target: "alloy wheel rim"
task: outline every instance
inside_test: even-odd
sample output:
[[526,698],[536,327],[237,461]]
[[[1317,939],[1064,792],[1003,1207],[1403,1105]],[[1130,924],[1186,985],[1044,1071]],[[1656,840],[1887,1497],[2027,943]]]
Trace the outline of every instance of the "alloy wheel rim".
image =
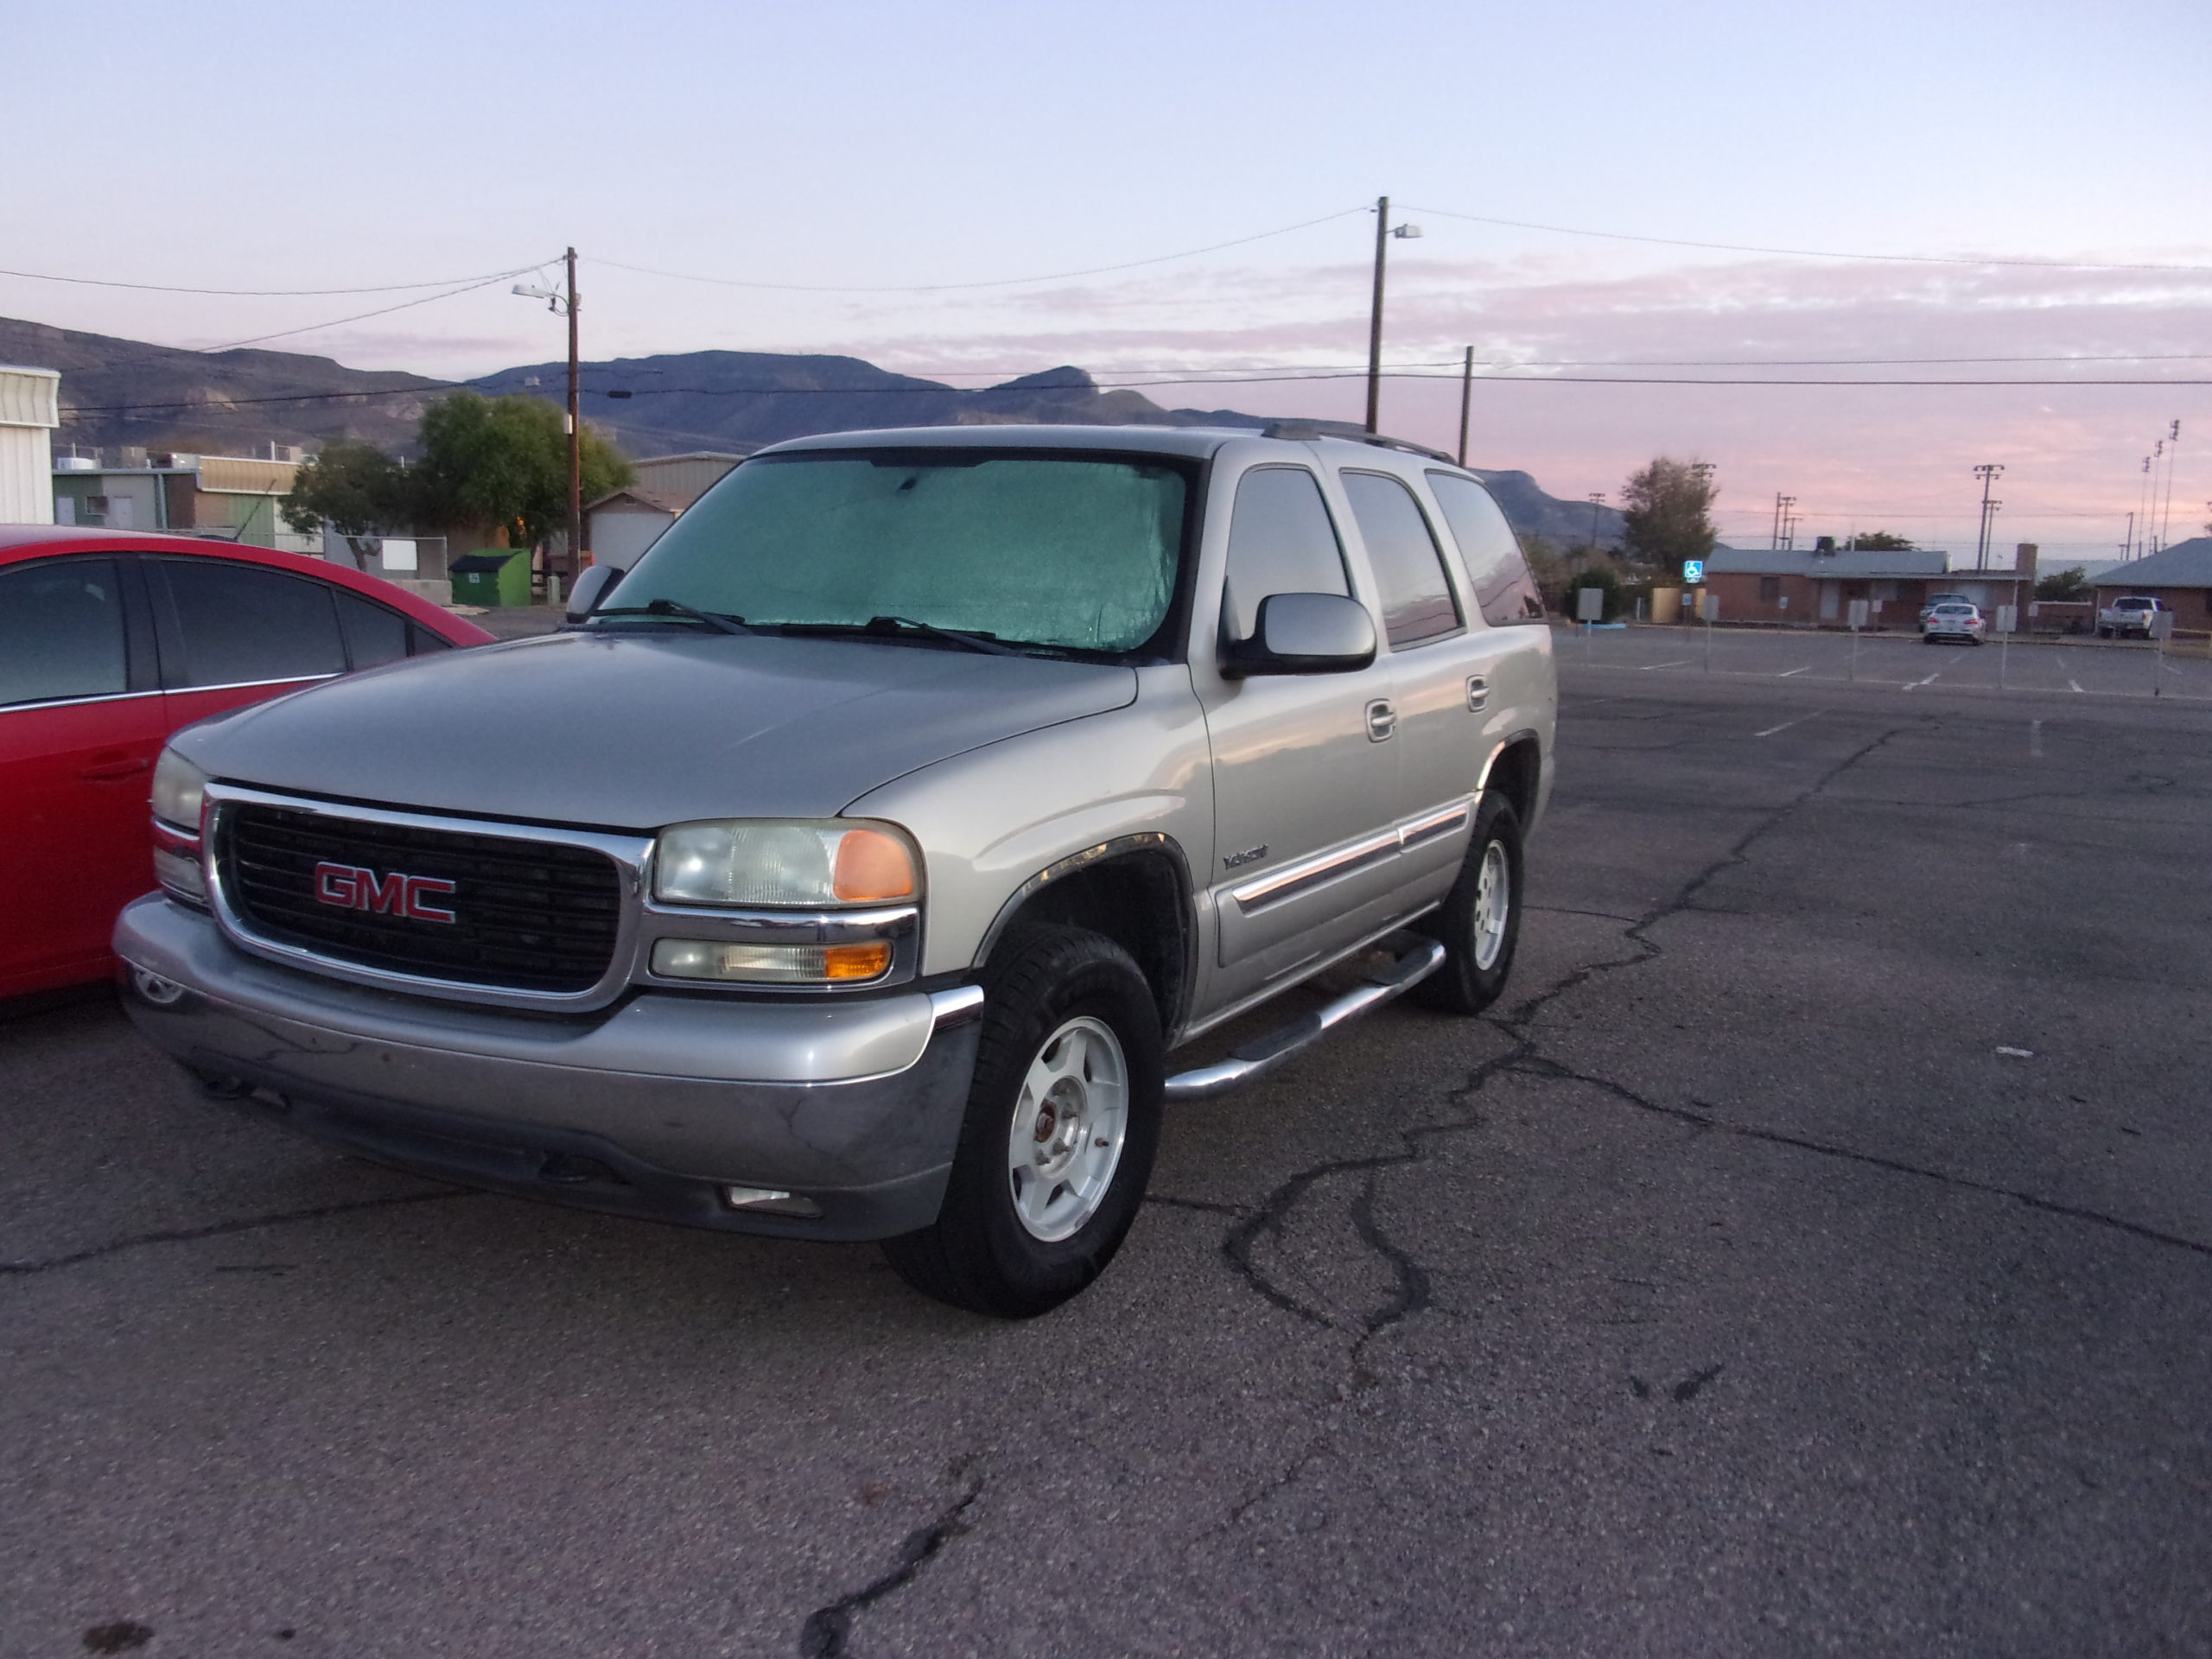
[[1065,1020],[1042,1044],[1024,1074],[1009,1125],[1007,1162],[1009,1189],[1015,1214],[1027,1233],[1044,1243],[1058,1242],[1074,1235],[1097,1212],[1113,1180],[1126,1138],[1128,1100],[1128,1064],[1122,1046],[1109,1025],[1090,1015]]
[[1512,900],[1510,868],[1503,846],[1492,840],[1486,847],[1479,869],[1473,912],[1474,963],[1478,970],[1486,971],[1494,966],[1503,948]]

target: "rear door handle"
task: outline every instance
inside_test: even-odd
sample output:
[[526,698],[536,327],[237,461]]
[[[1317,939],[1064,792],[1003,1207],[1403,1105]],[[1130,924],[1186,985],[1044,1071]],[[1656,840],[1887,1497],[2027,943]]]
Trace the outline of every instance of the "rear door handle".
[[81,779],[97,781],[111,781],[123,779],[148,770],[151,763],[144,759],[105,762],[86,768],[79,773]]
[[1481,712],[1486,709],[1489,696],[1489,687],[1486,677],[1480,675],[1470,676],[1466,682],[1467,705],[1470,711]]
[[1392,705],[1388,700],[1376,700],[1367,704],[1365,714],[1367,732],[1371,741],[1380,742],[1389,740],[1394,734],[1397,716]]

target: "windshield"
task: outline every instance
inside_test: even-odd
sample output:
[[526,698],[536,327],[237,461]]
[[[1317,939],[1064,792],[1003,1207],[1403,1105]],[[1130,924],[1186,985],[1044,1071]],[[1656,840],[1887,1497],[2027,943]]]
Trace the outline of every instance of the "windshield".
[[878,617],[987,636],[1011,644],[1117,653],[1139,651],[1161,629],[1175,592],[1190,489],[1183,464],[1160,458],[966,449],[804,452],[748,461],[682,516],[622,582],[611,605],[632,611],[661,600],[743,620],[749,627],[863,627]]

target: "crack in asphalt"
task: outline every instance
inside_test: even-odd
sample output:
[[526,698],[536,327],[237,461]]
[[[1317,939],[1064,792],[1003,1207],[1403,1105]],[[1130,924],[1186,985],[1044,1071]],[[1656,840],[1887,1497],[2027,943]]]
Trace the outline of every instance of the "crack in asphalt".
[[257,1230],[270,1227],[322,1219],[357,1211],[412,1204],[477,1197],[474,1192],[450,1189],[350,1201],[298,1211],[181,1229],[155,1230],[52,1257],[0,1262],[0,1275],[27,1275],[58,1270],[121,1252],[157,1244],[189,1242]]
[[968,1512],[982,1496],[985,1481],[977,1477],[963,1494],[931,1523],[908,1535],[900,1546],[894,1567],[869,1584],[808,1615],[797,1640],[800,1659],[840,1659],[846,1652],[855,1615],[906,1586],[954,1538],[969,1529]]
[[[1426,1141],[1482,1128],[1484,1118],[1472,1111],[1461,1117],[1397,1129],[1400,1150],[1323,1161],[1287,1176],[1224,1236],[1220,1249],[1247,1287],[1268,1302],[1319,1327],[1357,1332],[1347,1354],[1354,1381],[1372,1379],[1363,1363],[1367,1348],[1389,1330],[1430,1306],[1428,1273],[1413,1255],[1391,1239],[1374,1214],[1376,1185],[1382,1171],[1421,1161]],[[1509,1039],[1509,1048],[1473,1068],[1446,1098],[1463,1107],[1503,1073],[1570,1081],[1599,1089],[1637,1108],[1693,1127],[1833,1158],[2015,1202],[2037,1211],[2107,1227],[2145,1241],[2212,1257],[2212,1245],[2101,1211],[1897,1159],[1729,1120],[1714,1112],[1654,1102],[1611,1077],[1577,1070],[1544,1053],[1531,1026],[1547,1007],[1604,975],[1656,960],[1665,951],[1649,934],[1658,924],[1688,911],[1722,874],[1747,861],[1751,849],[1891,741],[1928,723],[1924,719],[1892,727],[1853,750],[1786,802],[1770,810],[1666,899],[1634,918],[1622,936],[1635,952],[1585,963],[1503,1014],[1484,1015],[1485,1022]],[[1396,1288],[1381,1306],[1351,1319],[1307,1302],[1269,1278],[1255,1252],[1263,1242],[1282,1239],[1289,1216],[1305,1193],[1326,1179],[1348,1173],[1366,1177],[1349,1211],[1353,1233],[1389,1268]],[[1327,1449],[1325,1434],[1306,1446],[1285,1469],[1238,1503],[1206,1537],[1225,1531],[1268,1497],[1287,1487]],[[1678,1404],[1692,1397],[1721,1372],[1717,1364],[1690,1377],[1672,1391]]]

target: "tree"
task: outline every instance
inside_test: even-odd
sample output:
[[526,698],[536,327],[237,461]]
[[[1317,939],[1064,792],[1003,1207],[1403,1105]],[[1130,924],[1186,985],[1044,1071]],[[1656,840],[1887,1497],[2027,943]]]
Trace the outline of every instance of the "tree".
[[1624,490],[1624,550],[1635,562],[1668,565],[1708,556],[1718,537],[1708,512],[1717,494],[1710,465],[1688,463],[1660,456],[1630,476]]
[[284,519],[296,531],[308,536],[327,526],[344,537],[358,562],[365,563],[370,550],[365,541],[408,522],[410,513],[409,476],[397,461],[372,444],[337,439],[299,467],[281,508]]
[[1885,531],[1878,531],[1854,535],[1847,544],[1849,551],[1916,551],[1915,543],[1904,537]]
[[[483,522],[505,525],[514,545],[532,546],[566,524],[568,508],[567,439],[562,410],[549,402],[520,394],[492,399],[465,391],[434,404],[424,413],[420,429],[422,459],[416,470],[420,512],[447,522]],[[582,495],[587,501],[630,482],[634,474],[627,461],[606,441],[586,427],[582,445]]]
[[2033,596],[2037,601],[2081,601],[2088,598],[2092,591],[2082,567],[2075,567],[2047,575],[2038,579],[2034,587]]

